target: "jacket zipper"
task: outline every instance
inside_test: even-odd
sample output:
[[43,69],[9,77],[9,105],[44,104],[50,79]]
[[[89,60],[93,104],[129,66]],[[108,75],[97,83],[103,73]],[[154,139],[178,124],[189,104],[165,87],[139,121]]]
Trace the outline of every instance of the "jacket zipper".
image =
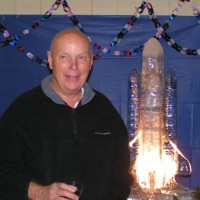
[[72,115],[73,125],[75,138],[77,138],[77,132],[76,119],[75,109],[72,109]]

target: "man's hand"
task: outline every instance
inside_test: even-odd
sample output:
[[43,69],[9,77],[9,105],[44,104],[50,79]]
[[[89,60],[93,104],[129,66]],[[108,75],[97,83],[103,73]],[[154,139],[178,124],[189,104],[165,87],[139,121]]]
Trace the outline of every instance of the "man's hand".
[[64,183],[54,183],[50,185],[46,186],[42,186],[33,182],[30,182],[28,190],[28,196],[29,200],[79,200],[79,198],[75,193],[77,190],[77,188],[71,185],[68,185]]

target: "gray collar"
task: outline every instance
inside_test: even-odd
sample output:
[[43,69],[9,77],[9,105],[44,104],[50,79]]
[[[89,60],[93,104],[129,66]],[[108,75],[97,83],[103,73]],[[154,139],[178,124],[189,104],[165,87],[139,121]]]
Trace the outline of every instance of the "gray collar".
[[[51,88],[50,83],[52,79],[52,75],[48,75],[45,79],[42,80],[41,85],[42,89],[46,96],[47,96],[53,101],[58,104],[64,104],[62,105],[66,104],[55,91]],[[92,89],[87,82],[86,82],[83,87],[83,96],[81,100],[81,105],[88,104],[86,103],[90,102],[93,97],[94,97],[95,93]]]

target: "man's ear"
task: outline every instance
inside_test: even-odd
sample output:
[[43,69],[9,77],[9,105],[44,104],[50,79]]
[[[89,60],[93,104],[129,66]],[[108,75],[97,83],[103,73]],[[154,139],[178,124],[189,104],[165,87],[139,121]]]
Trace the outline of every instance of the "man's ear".
[[47,58],[49,65],[50,70],[54,69],[53,68],[52,65],[52,59],[51,52],[49,51],[47,51]]
[[92,69],[93,65],[93,57],[91,60],[90,71]]

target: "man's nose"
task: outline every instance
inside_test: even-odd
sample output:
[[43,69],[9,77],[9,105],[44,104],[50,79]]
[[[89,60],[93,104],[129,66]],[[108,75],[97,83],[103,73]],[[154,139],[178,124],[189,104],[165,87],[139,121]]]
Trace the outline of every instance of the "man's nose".
[[71,59],[70,68],[74,70],[78,69],[78,63],[76,58],[72,58],[74,59]]

